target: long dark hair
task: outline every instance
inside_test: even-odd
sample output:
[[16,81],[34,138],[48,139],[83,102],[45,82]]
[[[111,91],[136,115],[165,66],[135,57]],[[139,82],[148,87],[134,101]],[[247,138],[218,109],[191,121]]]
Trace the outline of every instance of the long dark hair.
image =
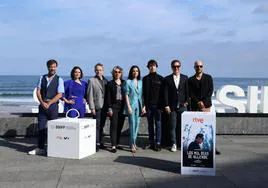
[[81,73],[80,79],[82,79],[83,75],[83,71],[82,70],[79,66],[77,66],[73,67],[73,69],[71,71],[70,75],[73,81],[75,78],[74,77],[74,73],[76,69],[79,69]]
[[137,79],[138,80],[142,79],[141,78],[140,73],[140,69],[137,65],[133,65],[130,69],[129,71],[128,78],[128,79],[133,80],[134,79],[132,73],[134,68],[137,68],[138,70],[138,74],[139,72]]

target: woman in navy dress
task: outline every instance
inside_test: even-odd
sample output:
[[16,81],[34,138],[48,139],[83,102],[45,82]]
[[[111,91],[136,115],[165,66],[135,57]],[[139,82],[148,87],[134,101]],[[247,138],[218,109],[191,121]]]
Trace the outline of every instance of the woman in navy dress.
[[[65,103],[64,110],[66,112],[70,109],[74,109],[78,110],[81,118],[83,118],[85,114],[86,110],[85,103],[86,105],[86,98],[87,84],[85,81],[81,80],[83,76],[83,73],[81,68],[77,66],[76,66],[72,69],[71,74],[71,80],[68,80],[64,82],[64,85],[65,91],[63,99]],[[70,111],[69,115],[67,116],[71,117],[75,117],[77,116],[77,112],[75,111]]]

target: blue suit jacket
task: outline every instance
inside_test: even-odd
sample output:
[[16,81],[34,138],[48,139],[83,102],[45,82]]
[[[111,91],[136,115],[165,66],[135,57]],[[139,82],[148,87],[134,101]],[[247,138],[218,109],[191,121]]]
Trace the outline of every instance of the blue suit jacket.
[[[138,87],[136,87],[134,81],[128,79],[124,84],[123,88],[124,90],[124,95],[128,95],[131,107],[133,110],[135,107],[139,107],[140,109],[140,113],[143,106],[142,93],[142,82],[140,79],[138,82]],[[128,115],[128,111],[127,104],[125,104],[125,107],[123,113],[127,115]]]

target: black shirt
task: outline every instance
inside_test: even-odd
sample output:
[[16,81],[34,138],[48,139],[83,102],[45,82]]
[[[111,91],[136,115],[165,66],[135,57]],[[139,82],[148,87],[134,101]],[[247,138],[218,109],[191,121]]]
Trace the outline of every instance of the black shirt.
[[103,76],[103,79],[99,79],[101,78],[97,76],[96,77],[98,80],[103,89],[104,89],[107,82],[107,81]]
[[196,77],[195,75],[189,78],[189,87],[191,102],[191,110],[194,111],[199,111],[198,102],[201,101],[203,102],[206,108],[208,108],[212,106],[212,102],[211,99],[213,92],[213,81],[212,77],[208,74],[203,73],[203,74],[200,80],[196,79]]
[[194,82],[196,89],[196,96],[200,101],[201,99],[201,80],[199,80],[195,78]]
[[163,80],[164,80],[162,76],[156,73],[150,73],[144,77],[143,80],[143,92],[144,102],[146,106],[149,105],[158,105],[160,108],[160,99],[163,94]]

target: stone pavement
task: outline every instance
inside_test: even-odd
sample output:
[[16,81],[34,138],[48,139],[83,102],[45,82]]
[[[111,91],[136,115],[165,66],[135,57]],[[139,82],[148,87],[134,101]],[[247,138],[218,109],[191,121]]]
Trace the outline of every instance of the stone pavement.
[[[137,188],[142,187],[157,187],[161,188],[166,187],[170,188],[174,187],[179,188],[189,187],[198,188],[198,187],[205,188],[209,187],[214,188],[235,188],[237,187],[242,188],[259,187],[264,188],[268,187],[268,136],[217,136],[217,147],[223,154],[216,156],[216,163],[217,167],[216,176],[212,177],[202,176],[184,176],[180,174],[180,152],[173,153],[163,148],[161,152],[139,149],[135,155],[126,150],[119,150],[116,154],[109,152],[109,148],[101,151],[89,157],[79,160],[53,158],[41,156],[29,156],[26,152],[33,148],[36,138],[0,138],[0,187],[44,187],[48,188],[53,187],[124,187],[133,187]],[[139,137],[140,145],[144,143],[146,139]],[[124,142],[126,143],[126,137]]]

